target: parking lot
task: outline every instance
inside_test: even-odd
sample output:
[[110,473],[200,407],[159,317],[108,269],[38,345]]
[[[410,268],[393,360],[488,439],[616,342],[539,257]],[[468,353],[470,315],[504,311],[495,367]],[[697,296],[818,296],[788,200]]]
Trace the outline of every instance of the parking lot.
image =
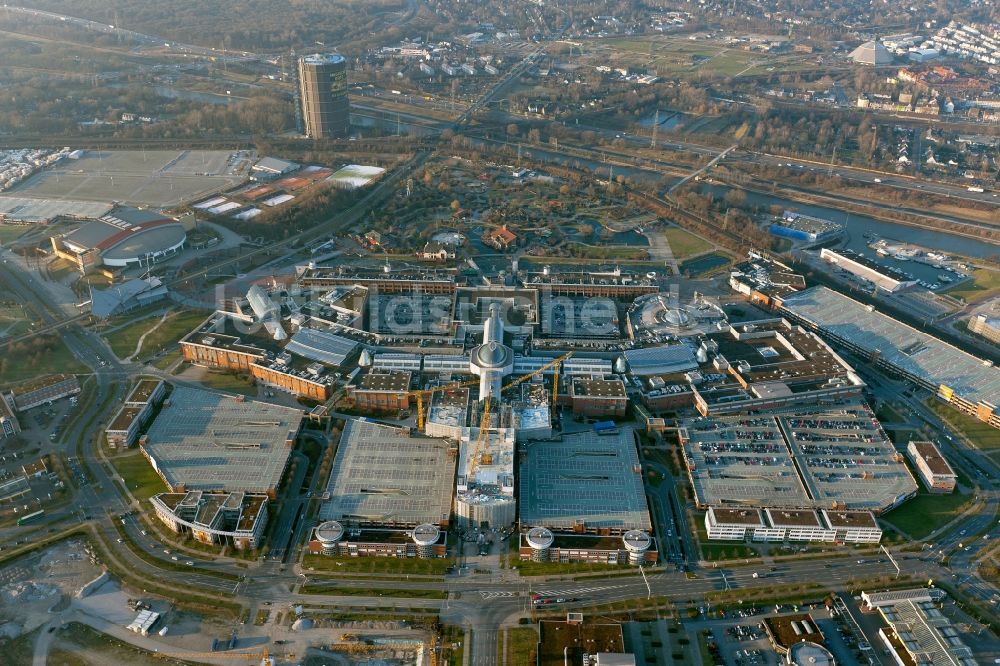
[[700,505],[754,498],[763,506],[787,507],[828,506],[833,502],[841,502],[850,509],[877,510],[889,505],[898,497],[916,491],[916,484],[869,408],[861,403],[844,403],[839,407],[818,407],[784,410],[772,416],[699,417],[682,422],[685,455],[692,467],[696,492]]

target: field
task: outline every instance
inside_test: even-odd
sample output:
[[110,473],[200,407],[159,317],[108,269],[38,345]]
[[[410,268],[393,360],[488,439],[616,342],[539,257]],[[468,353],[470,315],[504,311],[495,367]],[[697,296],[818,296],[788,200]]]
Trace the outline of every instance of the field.
[[963,434],[980,449],[991,451],[990,456],[1000,452],[1000,430],[994,428],[983,422],[966,415],[934,398],[927,400],[925,404],[941,418]]
[[11,194],[46,199],[67,199],[81,201],[116,201],[128,204],[167,207],[194,200],[237,185],[245,180],[243,174],[249,167],[247,159],[229,164],[232,153],[228,151],[89,151],[78,160],[67,160],[52,168],[39,172],[11,190]]
[[31,324],[31,317],[24,309],[22,305],[12,302],[5,304],[0,304],[0,339],[12,337],[16,337],[27,332],[30,328]]
[[206,312],[196,311],[172,312],[161,324],[161,317],[157,316],[145,318],[123,328],[115,330],[105,335],[115,355],[123,359],[133,355],[140,337],[148,332],[137,356],[148,355],[173,344],[207,318]]
[[342,557],[319,555],[306,555],[303,560],[303,569],[317,571],[389,574],[437,575],[443,576],[448,568],[456,563],[453,558],[417,559],[384,558],[366,557]]
[[694,255],[702,253],[712,249],[713,246],[707,241],[683,229],[675,227],[668,227],[664,232],[673,254],[676,259],[682,260]]
[[969,497],[956,491],[950,495],[921,493],[911,500],[886,514],[883,519],[914,539],[922,539],[954,519],[969,503]]
[[1000,294],[1000,271],[985,269],[974,269],[971,274],[973,279],[942,291],[950,296],[968,301],[981,301]]
[[748,74],[759,74],[771,71],[792,71],[807,68],[809,58],[801,56],[779,56],[744,51],[739,47],[699,40],[661,36],[649,38],[614,38],[592,42],[607,56],[633,65],[646,67],[660,75],[703,74],[732,77]]
[[201,383],[210,389],[227,392],[243,394],[252,397],[257,397],[257,391],[250,378],[241,374],[210,371],[206,371],[200,378]]
[[[130,645],[106,634],[101,633],[83,624],[71,622],[59,631],[48,656],[47,663],[56,666],[102,666],[106,664],[129,664],[133,666],[151,666],[164,663],[163,657]],[[176,659],[174,663],[192,663]]]
[[0,354],[0,386],[17,383],[49,374],[65,373],[70,374],[85,373],[90,370],[74,356],[66,346],[61,339],[56,339],[54,349],[45,353],[32,356],[27,360],[23,357],[4,357]]
[[145,500],[160,492],[164,492],[168,490],[162,479],[157,475],[150,464],[137,449],[111,456],[111,460],[119,475],[124,480],[127,487],[138,500]]
[[[535,658],[539,636],[535,628],[513,628],[505,631],[501,630],[497,637],[498,651],[498,664],[530,664],[535,663]],[[506,632],[506,654],[504,654],[504,643],[503,636]]]
[[17,239],[35,229],[37,225],[24,225],[0,224],[0,245],[4,245]]

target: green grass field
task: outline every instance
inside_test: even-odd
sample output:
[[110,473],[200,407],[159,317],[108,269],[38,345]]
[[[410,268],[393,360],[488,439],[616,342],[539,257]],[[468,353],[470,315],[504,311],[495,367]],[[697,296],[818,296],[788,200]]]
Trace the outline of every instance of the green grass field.
[[516,552],[512,556],[511,568],[517,568],[521,576],[563,575],[594,572],[615,573],[613,572],[632,570],[628,565],[613,565],[581,562],[576,563],[518,561]]
[[612,246],[594,246],[581,243],[567,243],[567,247],[571,249],[578,257],[607,260],[616,260],[620,259],[629,260],[643,260],[648,258],[648,252],[644,248]]
[[945,404],[936,399],[932,398],[924,403],[941,418],[963,434],[980,449],[1000,452],[1000,430],[992,427],[985,423],[960,412],[956,409]]
[[31,328],[32,318],[22,305],[15,303],[11,303],[8,305],[0,305],[0,339],[17,337],[28,332]]
[[388,598],[394,598],[446,599],[448,595],[447,590],[397,588],[339,587],[330,585],[310,583],[301,587],[300,592],[304,594],[340,596],[380,596]]
[[86,373],[90,370],[72,354],[60,338],[56,343],[52,351],[28,358],[22,356],[3,358],[0,362],[0,386],[17,383],[36,378],[49,374],[71,374]]
[[592,46],[602,51],[605,57],[647,67],[662,75],[680,75],[686,73],[714,74],[720,76],[731,76],[800,70],[809,67],[808,59],[801,56],[774,55],[745,51],[739,48],[708,41],[693,41],[686,38],[660,36],[656,37],[614,38],[592,41]]
[[921,493],[908,502],[884,515],[882,519],[915,539],[922,539],[955,518],[971,501],[969,496],[956,492],[949,495]]
[[535,628],[514,628],[506,630],[507,637],[506,656],[504,652],[504,643],[502,633],[498,635],[497,641],[498,649],[498,659],[497,663],[501,664],[505,663],[513,665],[518,664],[534,664],[539,636]]
[[37,225],[22,225],[0,224],[0,245],[5,245],[16,240],[26,234],[35,229]]
[[164,492],[168,490],[162,479],[155,472],[150,464],[137,449],[109,456],[119,475],[125,482],[128,489],[137,499],[145,500],[157,493]]
[[320,555],[306,555],[303,560],[303,569],[307,571],[311,570],[315,571],[391,574],[436,575],[443,576],[446,572],[447,568],[456,562],[451,558],[439,558],[424,560],[420,559],[378,558],[361,558],[339,557]]
[[666,239],[670,246],[674,256],[677,260],[682,260],[694,255],[708,251],[713,248],[712,244],[705,240],[683,229],[675,227],[667,227],[664,232]]
[[116,356],[126,358],[132,355],[141,336],[158,325],[143,341],[139,356],[148,355],[175,343],[206,319],[207,313],[200,311],[181,311],[170,314],[161,324],[158,316],[144,318],[130,325],[107,334],[105,336]]
[[215,390],[246,395],[252,397],[257,396],[257,391],[250,377],[234,373],[208,371],[202,376],[201,381],[206,387]]
[[973,281],[967,281],[948,289],[942,291],[950,296],[968,301],[975,300],[984,300],[1000,294],[1000,271],[985,269],[974,269],[971,274]]

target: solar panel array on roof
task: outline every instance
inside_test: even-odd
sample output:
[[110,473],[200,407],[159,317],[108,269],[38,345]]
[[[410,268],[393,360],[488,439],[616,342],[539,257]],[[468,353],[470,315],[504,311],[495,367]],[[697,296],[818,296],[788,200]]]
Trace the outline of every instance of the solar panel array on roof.
[[356,341],[319,329],[302,328],[293,335],[285,350],[303,357],[331,365],[340,365],[353,350],[359,345]]

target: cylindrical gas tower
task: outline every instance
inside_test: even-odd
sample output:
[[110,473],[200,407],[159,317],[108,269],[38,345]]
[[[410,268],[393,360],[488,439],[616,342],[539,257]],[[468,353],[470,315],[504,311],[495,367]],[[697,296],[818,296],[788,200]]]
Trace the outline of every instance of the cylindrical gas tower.
[[531,560],[537,562],[545,562],[549,560],[550,549],[554,541],[554,537],[552,533],[549,529],[542,527],[534,527],[528,531],[525,537],[527,543],[532,550],[531,556]]
[[641,565],[645,560],[645,555],[652,544],[652,540],[648,533],[641,530],[630,530],[623,535],[623,540],[625,548],[628,554],[629,564],[634,565]]
[[434,557],[433,547],[439,541],[440,535],[440,530],[436,525],[425,523],[415,527],[412,533],[412,538],[416,546],[417,556],[420,559],[429,559]]
[[298,64],[299,88],[306,134],[312,138],[343,138],[348,136],[350,129],[349,106],[346,75],[346,61],[343,56],[335,54],[314,54],[301,57]]
[[328,555],[335,555],[337,552],[337,546],[344,534],[344,527],[337,521],[328,521],[321,524],[315,528],[315,539],[320,542],[323,549],[323,554]]

